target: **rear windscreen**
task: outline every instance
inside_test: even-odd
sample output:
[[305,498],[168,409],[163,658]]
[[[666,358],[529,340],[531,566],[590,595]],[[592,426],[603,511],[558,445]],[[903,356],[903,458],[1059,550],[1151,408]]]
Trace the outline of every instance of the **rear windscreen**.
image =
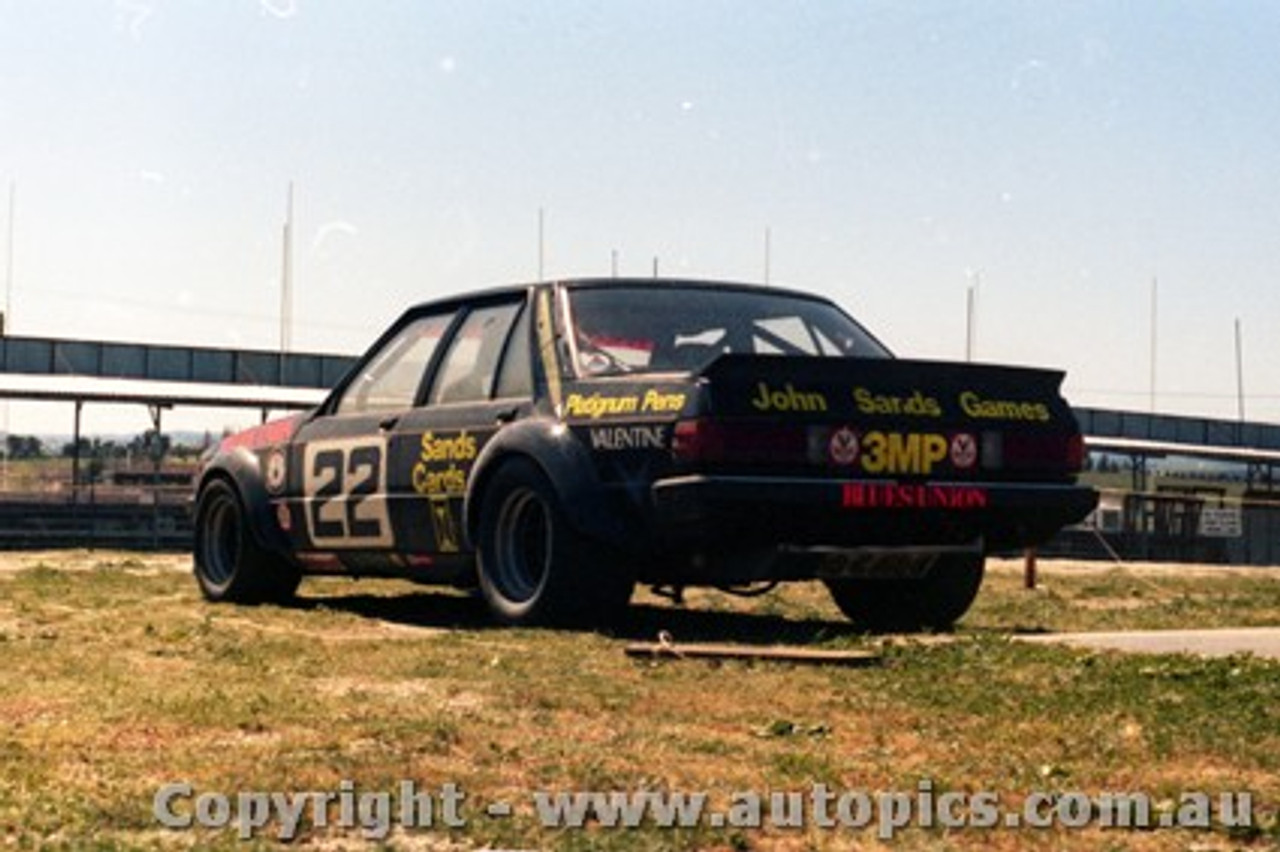
[[600,375],[642,371],[698,371],[724,352],[832,357],[886,358],[891,355],[878,341],[834,305],[821,300],[764,292],[718,288],[663,286],[609,286],[569,290],[570,311],[574,327],[577,370],[580,375]]

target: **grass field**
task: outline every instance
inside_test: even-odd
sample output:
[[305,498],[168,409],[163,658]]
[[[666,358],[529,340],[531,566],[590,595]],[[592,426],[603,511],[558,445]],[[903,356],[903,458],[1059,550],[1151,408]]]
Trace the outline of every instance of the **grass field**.
[[[478,604],[465,596],[399,583],[308,580],[297,607],[236,608],[200,602],[185,557],[82,552],[0,555],[0,845],[16,848],[115,849],[274,849],[275,823],[244,843],[233,829],[176,831],[157,825],[152,800],[163,785],[185,781],[199,792],[394,791],[406,779],[429,791],[451,782],[465,793],[465,828],[395,829],[379,844],[352,830],[304,822],[294,849],[467,849],[474,848],[804,850],[887,848],[873,832],[836,827],[543,829],[530,802],[533,790],[706,791],[719,804],[741,791],[807,791],[817,782],[834,791],[991,792],[1013,808],[1034,791],[1143,791],[1164,807],[1186,791],[1251,791],[1257,827],[1251,830],[905,829],[890,845],[910,849],[1266,849],[1280,847],[1280,664],[1248,658],[1127,657],[1012,642],[1009,633],[1025,631],[1280,624],[1280,573],[1274,570],[1113,568],[1041,563],[1041,588],[1025,592],[1017,563],[995,563],[975,608],[951,638],[864,637],[849,629],[817,585],[797,585],[749,602],[701,591],[683,608],[640,594],[630,623],[618,635],[491,628]],[[858,668],[683,660],[638,662],[623,655],[626,641],[652,638],[665,629],[678,640],[879,649],[881,665]],[[509,818],[484,814],[494,801],[515,806]]]

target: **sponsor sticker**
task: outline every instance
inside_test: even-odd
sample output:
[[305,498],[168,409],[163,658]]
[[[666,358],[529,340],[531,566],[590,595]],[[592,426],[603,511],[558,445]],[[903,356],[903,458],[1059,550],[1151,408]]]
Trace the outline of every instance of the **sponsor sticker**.
[[639,398],[633,395],[621,396],[606,396],[597,392],[587,395],[574,392],[568,395],[566,402],[566,413],[568,417],[598,419],[602,417],[630,414],[635,414],[639,409]]
[[291,531],[292,527],[292,516],[288,504],[281,502],[276,506],[277,518],[277,522],[281,530],[287,533]]
[[683,392],[671,392],[655,389],[648,389],[641,399],[641,411],[645,413],[678,413],[683,409],[686,397]]
[[475,437],[463,429],[455,435],[437,435],[433,430],[423,433],[420,444],[420,454],[411,471],[411,481],[416,493],[424,495],[448,495],[459,496],[465,493],[470,464],[478,455],[478,446]]
[[927,485],[888,483],[846,483],[842,490],[842,506],[847,509],[933,509],[970,510],[986,508],[989,504],[989,494],[986,489],[966,486]]
[[822,392],[797,389],[790,381],[781,388],[770,387],[765,381],[757,382],[754,394],[750,401],[751,406],[758,411],[815,413],[828,411],[828,400]]
[[460,539],[458,526],[453,514],[449,499],[441,496],[432,496],[428,500],[433,531],[435,537],[437,550],[442,553],[457,553],[460,549]]
[[565,412],[568,417],[594,419],[624,415],[647,414],[671,414],[680,412],[685,405],[686,395],[682,392],[650,388],[642,394],[608,395],[595,392],[588,395],[573,392],[566,399]]
[[931,476],[939,466],[948,461],[958,470],[970,470],[978,461],[977,439],[968,432],[951,436],[938,433],[906,433],[875,430],[860,433],[847,425],[828,433],[822,430],[811,430],[809,458],[816,463],[824,459],[839,467],[847,467],[871,475],[906,475]]
[[833,432],[828,443],[828,452],[831,459],[837,465],[846,466],[854,464],[858,458],[860,450],[859,444],[860,440],[859,435],[850,428],[845,426]]
[[860,413],[868,415],[880,415],[909,416],[927,418],[938,418],[942,416],[942,409],[938,399],[925,395],[921,390],[914,390],[909,396],[903,396],[874,392],[864,387],[856,387],[853,391],[853,399]]
[[264,476],[265,489],[272,494],[279,494],[285,488],[287,470],[285,452],[279,448],[271,452],[267,457]]
[[977,463],[978,455],[978,446],[974,435],[967,433],[958,433],[952,436],[950,444],[950,459],[952,464],[956,469],[963,470],[971,469]]
[[664,427],[659,426],[641,425],[632,426],[598,427],[589,430],[590,441],[593,450],[616,451],[658,449],[666,449],[667,443]]
[[948,442],[944,436],[932,433],[899,433],[875,431],[866,433],[862,439],[862,452],[861,467],[867,474],[897,474],[930,475],[936,464],[947,456]]
[[1043,403],[1018,400],[986,398],[973,391],[964,391],[958,396],[958,401],[965,414],[974,419],[1042,422],[1050,421],[1051,415],[1048,406]]

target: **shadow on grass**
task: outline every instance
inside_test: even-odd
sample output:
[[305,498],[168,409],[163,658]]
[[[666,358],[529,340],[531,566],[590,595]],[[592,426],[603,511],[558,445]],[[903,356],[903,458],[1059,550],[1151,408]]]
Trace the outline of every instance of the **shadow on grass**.
[[[841,639],[850,640],[863,638],[866,634],[847,622],[789,618],[775,614],[721,611],[648,603],[636,603],[627,608],[614,625],[591,628],[569,628],[628,641],[657,641],[660,634],[667,634],[675,642],[729,642],[752,645],[771,645],[775,644],[814,645]],[[289,607],[301,610],[329,610],[411,627],[462,630],[507,630],[493,621],[483,601],[478,595],[441,591],[414,591],[401,594],[303,594]]]
[[440,629],[480,630],[497,628],[480,598],[449,591],[424,591],[419,590],[396,594],[358,594],[302,593],[287,607],[300,610],[324,610],[347,613],[369,619],[407,626]]
[[639,641],[656,641],[661,633],[669,634],[675,642],[703,642],[712,641],[759,645],[787,644],[792,645],[817,645],[839,639],[860,639],[867,635],[847,621],[831,621],[813,618],[799,619],[773,614],[703,610],[693,608],[640,604],[629,609],[624,623],[609,632],[616,637]]

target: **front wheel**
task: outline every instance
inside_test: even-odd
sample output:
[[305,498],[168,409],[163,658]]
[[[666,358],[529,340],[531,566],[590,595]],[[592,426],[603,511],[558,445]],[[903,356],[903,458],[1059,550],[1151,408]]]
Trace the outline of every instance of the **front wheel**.
[[479,587],[491,611],[500,622],[513,625],[548,625],[607,624],[619,615],[630,599],[635,579],[626,561],[603,545],[582,535],[570,522],[561,501],[544,473],[532,462],[520,459],[507,462],[495,473],[484,493],[479,525]]
[[208,601],[247,603],[284,602],[292,598],[301,580],[298,570],[284,563],[259,545],[248,525],[247,515],[238,493],[228,481],[219,479],[211,482],[200,492],[195,519],[194,571],[202,593]]
[[941,555],[924,576],[916,578],[871,579],[857,578],[827,579],[825,583],[834,601],[842,612],[857,625],[876,632],[911,632],[923,630],[945,631],[968,611],[976,597],[984,576],[985,559],[982,555],[965,553]]

